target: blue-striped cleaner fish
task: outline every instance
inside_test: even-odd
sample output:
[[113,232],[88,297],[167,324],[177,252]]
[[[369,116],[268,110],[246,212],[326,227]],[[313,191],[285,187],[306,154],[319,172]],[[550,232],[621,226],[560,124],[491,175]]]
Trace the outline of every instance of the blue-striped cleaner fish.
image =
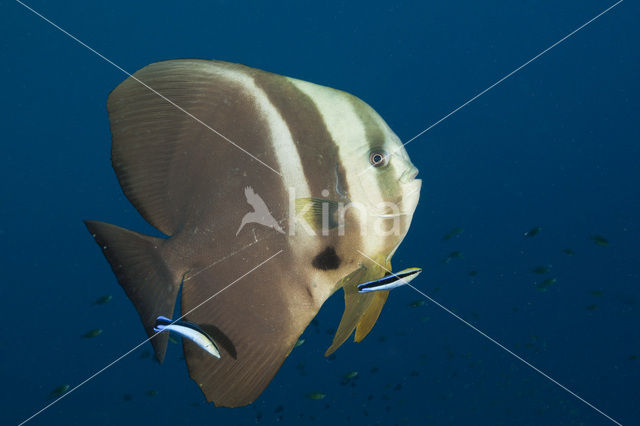
[[159,316],[156,320],[156,323],[154,329],[155,332],[172,331],[192,341],[202,349],[216,358],[220,358],[220,351],[213,339],[200,327],[196,324],[186,321],[179,320],[173,321],[163,316]]
[[383,277],[366,283],[358,284],[357,286],[358,292],[363,293],[375,291],[388,290],[401,286],[406,285],[418,276],[422,272],[422,268],[411,267],[395,273],[389,273]]
[[[358,293],[356,285],[381,278],[391,269],[391,258],[408,231],[419,197],[421,181],[398,137],[370,106],[349,93],[231,63],[189,59],[159,62],[144,67],[115,88],[107,100],[112,137],[112,164],[124,194],[146,221],[164,235],[155,238],[103,222],[86,221],[86,226],[101,248],[119,282],[136,309],[148,336],[152,336],[158,316],[173,317],[179,291],[184,320],[201,326],[218,345],[222,358],[214,358],[188,339],[183,347],[189,374],[207,398],[218,406],[235,407],[249,404],[263,392],[327,298],[342,288],[346,306],[333,340],[325,355],[331,354],[355,332],[355,341],[360,341],[372,330],[389,292]],[[151,339],[157,359],[162,362],[167,348],[167,332]]]

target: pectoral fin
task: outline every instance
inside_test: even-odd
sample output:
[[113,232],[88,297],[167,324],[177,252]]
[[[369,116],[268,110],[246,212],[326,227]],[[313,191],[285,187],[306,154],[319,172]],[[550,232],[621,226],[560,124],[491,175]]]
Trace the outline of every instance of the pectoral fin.
[[319,198],[299,198],[295,200],[296,214],[302,217],[314,231],[319,232],[324,229],[329,230],[338,226],[337,216],[338,204],[337,202],[327,199]]

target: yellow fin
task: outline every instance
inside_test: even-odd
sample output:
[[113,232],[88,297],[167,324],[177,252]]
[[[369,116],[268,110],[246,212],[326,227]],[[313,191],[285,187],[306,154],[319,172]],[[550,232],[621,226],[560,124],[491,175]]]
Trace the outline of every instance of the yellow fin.
[[325,222],[324,229],[332,229],[338,226],[337,216],[338,204],[337,202],[327,199],[310,197],[312,198],[299,198],[295,200],[296,215],[301,215],[314,231],[321,231],[323,228],[323,219]]
[[[371,292],[374,294],[374,298],[367,310],[361,318],[357,325],[354,340],[358,342],[362,341],[372,329],[376,322],[389,295],[389,290],[385,291],[379,291]],[[385,267],[386,268],[385,275],[388,275],[392,268],[390,261],[387,261]]]
[[[371,329],[376,321],[388,294],[386,291],[365,293],[359,293],[356,286],[361,283],[381,278],[386,273],[383,269],[375,265],[370,269],[363,266],[345,277],[340,284],[344,290],[345,304],[345,309],[332,343],[325,353],[325,356],[329,356],[343,344],[360,324],[362,321],[362,332],[356,332],[356,341],[362,340]],[[386,293],[384,296],[376,294],[378,293]]]
[[372,329],[376,322],[386,301],[390,291],[386,291],[378,291],[372,292],[374,297],[369,307],[360,319],[357,325],[354,341],[361,342]]

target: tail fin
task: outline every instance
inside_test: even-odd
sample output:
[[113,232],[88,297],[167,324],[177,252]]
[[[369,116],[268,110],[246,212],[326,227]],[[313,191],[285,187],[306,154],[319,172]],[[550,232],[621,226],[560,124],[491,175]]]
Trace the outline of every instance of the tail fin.
[[[101,248],[120,284],[129,298],[133,303],[141,319],[148,336],[153,337],[156,320],[159,316],[172,317],[181,280],[173,274],[163,259],[159,250],[163,242],[162,238],[156,238],[137,233],[111,224],[95,221],[85,221],[85,225]],[[168,333],[163,333],[158,335],[151,340],[157,358],[161,363],[164,358],[168,342]]]

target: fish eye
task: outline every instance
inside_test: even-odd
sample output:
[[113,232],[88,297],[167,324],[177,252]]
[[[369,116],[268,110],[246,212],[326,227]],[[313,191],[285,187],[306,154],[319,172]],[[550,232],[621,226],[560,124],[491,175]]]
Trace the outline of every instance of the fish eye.
[[379,167],[386,166],[388,163],[389,157],[386,151],[382,150],[378,150],[376,151],[372,151],[370,154],[369,160],[371,165],[375,167]]

